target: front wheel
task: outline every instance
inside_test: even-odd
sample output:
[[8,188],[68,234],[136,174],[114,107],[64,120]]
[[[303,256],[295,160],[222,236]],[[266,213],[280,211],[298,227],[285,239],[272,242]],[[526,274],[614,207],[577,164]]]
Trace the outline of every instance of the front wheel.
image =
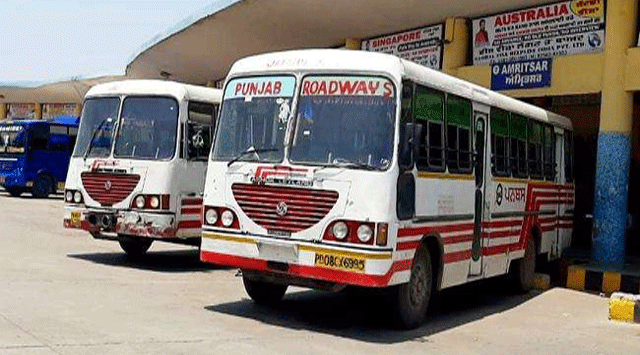
[[152,239],[147,239],[120,235],[118,238],[118,241],[121,247],[126,254],[131,257],[137,257],[141,256],[147,252],[151,245],[153,241]]
[[246,292],[255,303],[263,305],[271,305],[280,301],[284,295],[288,287],[287,285],[275,284],[251,279],[243,275],[243,282]]
[[398,324],[405,329],[414,329],[424,323],[432,291],[433,275],[429,251],[421,246],[416,252],[412,268],[409,282],[398,286],[396,290],[396,305],[395,314]]
[[32,195],[37,198],[46,198],[53,190],[53,182],[52,178],[47,175],[42,174],[38,175],[34,181],[32,189]]

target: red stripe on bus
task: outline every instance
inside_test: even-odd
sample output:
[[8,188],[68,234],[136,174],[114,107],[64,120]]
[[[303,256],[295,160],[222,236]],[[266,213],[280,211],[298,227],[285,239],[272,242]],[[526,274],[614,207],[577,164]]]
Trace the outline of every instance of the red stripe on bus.
[[200,214],[202,210],[202,208],[200,207],[182,207],[181,210],[181,214]]
[[195,220],[191,221],[180,221],[178,224],[178,229],[197,229],[201,228],[202,224],[200,220]]
[[435,226],[430,226],[398,229],[398,236],[399,238],[412,236],[429,234],[434,233],[439,233],[439,234],[451,232],[471,230],[475,227],[473,223],[466,223],[462,224],[458,224]]
[[444,264],[456,262],[466,260],[471,258],[471,250],[466,250],[468,251],[463,251],[451,253],[447,253],[443,255],[443,262]]
[[181,202],[182,206],[187,206],[187,205],[191,206],[196,205],[202,205],[203,201],[202,199],[183,199]]

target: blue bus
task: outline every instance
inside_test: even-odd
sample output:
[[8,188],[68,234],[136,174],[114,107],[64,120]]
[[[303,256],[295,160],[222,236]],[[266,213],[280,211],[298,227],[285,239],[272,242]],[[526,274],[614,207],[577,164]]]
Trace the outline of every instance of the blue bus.
[[12,120],[0,121],[0,185],[13,196],[17,197],[26,192],[31,192],[34,197],[45,198],[52,193],[63,190],[70,158],[74,148],[78,130],[79,118],[72,116],[64,116],[49,120]]

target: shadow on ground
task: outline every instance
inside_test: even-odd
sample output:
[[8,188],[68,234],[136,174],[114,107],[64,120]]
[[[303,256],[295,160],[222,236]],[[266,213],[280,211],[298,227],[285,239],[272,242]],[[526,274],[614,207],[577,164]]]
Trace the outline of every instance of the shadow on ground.
[[0,196],[10,198],[36,200],[40,200],[38,199],[45,200],[49,199],[52,200],[56,200],[63,201],[65,196],[61,193],[51,194],[46,198],[42,198],[44,199],[34,197],[30,192],[26,192],[22,193],[19,197],[14,197],[10,195],[7,191],[1,188],[0,189]]
[[273,307],[268,307],[257,305],[247,298],[236,302],[207,306],[207,310],[220,313],[253,319],[264,323],[294,329],[315,331],[367,342],[389,344],[408,341],[429,342],[429,336],[511,309],[540,294],[539,292],[531,292],[527,294],[515,294],[504,286],[504,280],[496,279],[446,290],[435,299],[435,305],[431,311],[428,322],[420,328],[408,331],[399,330],[393,326],[393,318],[389,299],[383,295],[366,295],[361,292],[345,292],[335,293],[320,291],[312,291],[288,292],[281,303]]
[[134,258],[127,256],[124,252],[106,253],[68,254],[68,257],[84,260],[99,264],[111,266],[133,268],[152,271],[163,272],[203,272],[222,269],[227,269],[215,265],[204,263],[199,260],[199,251],[195,248],[192,250],[150,251],[139,257]]

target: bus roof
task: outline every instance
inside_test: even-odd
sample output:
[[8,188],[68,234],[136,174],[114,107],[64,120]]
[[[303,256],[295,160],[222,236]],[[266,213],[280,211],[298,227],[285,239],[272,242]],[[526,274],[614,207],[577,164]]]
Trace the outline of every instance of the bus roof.
[[550,112],[538,107],[490,90],[480,86],[449,75],[388,54],[355,50],[333,49],[306,49],[262,54],[241,59],[234,63],[229,73],[229,77],[241,74],[252,74],[268,72],[279,73],[289,73],[303,70],[318,72],[335,72],[341,69],[356,73],[384,73],[390,76],[399,84],[404,79],[409,79],[429,87],[447,92],[491,106],[500,108],[532,118],[568,129],[572,129],[571,121],[566,117]]
[[180,100],[184,99],[200,101],[212,103],[218,103],[221,101],[222,91],[218,89],[192,85],[169,81],[157,80],[126,80],[112,82],[96,85],[89,90],[84,98],[115,95],[170,95]]

